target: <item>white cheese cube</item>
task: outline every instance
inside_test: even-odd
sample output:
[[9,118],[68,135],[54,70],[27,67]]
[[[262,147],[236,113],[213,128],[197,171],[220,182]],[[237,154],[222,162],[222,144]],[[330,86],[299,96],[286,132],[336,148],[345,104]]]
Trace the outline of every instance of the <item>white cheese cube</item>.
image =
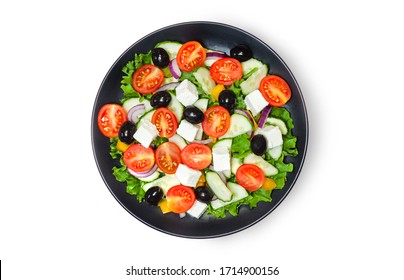
[[207,208],[207,204],[199,201],[197,200],[196,199],[193,205],[187,212],[190,215],[196,218],[200,218],[204,212],[205,212]]
[[176,98],[185,106],[189,106],[196,102],[197,101],[199,96],[198,93],[197,88],[193,83],[186,79],[180,83],[181,84],[177,86],[176,91]]
[[201,171],[195,170],[183,164],[179,164],[179,165],[176,171],[175,175],[180,183],[183,185],[191,187],[196,187],[197,184],[202,173]]
[[177,129],[176,133],[183,137],[183,138],[189,142],[192,142],[195,138],[196,135],[198,131],[198,127],[185,120],[182,120],[179,125],[178,129]]
[[228,148],[223,146],[221,147],[213,147],[212,151],[213,161],[213,169],[216,171],[223,171],[230,170],[231,166],[230,164],[231,160],[230,152]]
[[255,116],[258,114],[269,104],[262,95],[260,91],[258,90],[254,90],[245,97],[245,101],[247,109],[250,110],[254,117]]
[[280,131],[279,127],[270,125],[260,129],[258,128],[255,133],[256,134],[262,134],[265,138],[267,142],[267,149],[270,149],[274,147],[279,146],[283,144],[283,140],[281,131]]
[[134,135],[134,139],[138,141],[140,144],[146,148],[148,148],[153,140],[159,135],[158,131],[154,124],[153,124],[149,121],[146,120],[142,122],[140,126],[137,130]]

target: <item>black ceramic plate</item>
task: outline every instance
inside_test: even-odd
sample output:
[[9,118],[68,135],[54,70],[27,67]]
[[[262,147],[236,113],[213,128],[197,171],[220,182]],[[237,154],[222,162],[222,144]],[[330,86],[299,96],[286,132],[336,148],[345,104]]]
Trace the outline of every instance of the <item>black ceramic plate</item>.
[[[303,97],[296,81],[291,72],[279,56],[266,44],[254,36],[238,28],[220,23],[208,22],[187,22],[166,27],[151,33],[134,44],[120,56],[110,69],[103,81],[98,92],[93,109],[91,130],[93,150],[96,162],[101,175],[105,183],[118,202],[131,214],[139,220],[151,227],[168,234],[189,238],[209,238],[227,235],[243,230],[261,220],[269,214],[280,204],[290,191],[297,179],[304,161],[308,138],[308,128],[307,115]],[[128,61],[133,59],[135,53],[146,53],[155,46],[157,42],[171,40],[182,42],[193,40],[199,41],[204,47],[229,53],[230,49],[239,44],[248,45],[252,50],[254,57],[269,65],[269,72],[283,77],[289,84],[292,91],[292,98],[285,106],[291,113],[295,126],[293,132],[298,138],[297,147],[300,155],[289,160],[294,163],[294,171],[288,175],[285,187],[281,190],[275,190],[272,194],[272,203],[260,203],[255,209],[242,206],[238,217],[229,216],[219,220],[211,215],[203,215],[199,220],[188,216],[181,220],[177,214],[171,213],[163,215],[158,207],[151,207],[143,203],[138,203],[134,197],[126,193],[126,184],[117,182],[112,174],[112,167],[117,165],[118,161],[110,159],[109,150],[109,140],[100,133],[97,126],[97,115],[100,108],[106,103],[119,103],[119,99],[123,97],[120,85],[122,74],[121,70]]]

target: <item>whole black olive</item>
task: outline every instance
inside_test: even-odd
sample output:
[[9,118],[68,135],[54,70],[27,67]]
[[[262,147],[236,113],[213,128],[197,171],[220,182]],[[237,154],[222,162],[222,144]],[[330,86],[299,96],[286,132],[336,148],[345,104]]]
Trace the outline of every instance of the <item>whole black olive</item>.
[[154,48],[152,51],[152,58],[153,64],[157,66],[157,67],[164,68],[168,66],[170,61],[167,51],[162,48]]
[[120,141],[127,144],[131,144],[134,140],[133,134],[134,135],[136,131],[136,125],[133,123],[129,121],[125,121],[121,126],[119,130],[118,136]]
[[146,191],[145,196],[145,201],[149,204],[153,205],[157,205],[160,201],[162,198],[164,194],[162,188],[157,186],[153,186]]
[[192,105],[191,106],[187,106],[184,110],[184,113],[183,113],[185,120],[186,120],[192,124],[196,124],[201,123],[204,119],[204,113],[198,108]]
[[251,57],[252,59],[252,52],[250,48],[248,46],[244,45],[238,45],[230,50],[230,56],[236,59],[241,62],[243,62],[249,60]]
[[225,108],[231,113],[232,113],[236,105],[236,96],[233,91],[229,90],[223,90],[219,95],[218,99],[219,103],[219,105],[224,107]]
[[172,98],[170,94],[166,91],[161,91],[156,93],[152,96],[152,97],[150,101],[151,106],[155,108],[166,107],[168,106]]
[[198,201],[205,202],[209,202],[212,200],[213,196],[213,194],[211,190],[207,187],[198,187],[194,189],[195,191],[196,198]]
[[263,155],[266,152],[267,148],[267,142],[265,137],[261,134],[255,134],[251,140],[251,149],[253,153],[259,156]]

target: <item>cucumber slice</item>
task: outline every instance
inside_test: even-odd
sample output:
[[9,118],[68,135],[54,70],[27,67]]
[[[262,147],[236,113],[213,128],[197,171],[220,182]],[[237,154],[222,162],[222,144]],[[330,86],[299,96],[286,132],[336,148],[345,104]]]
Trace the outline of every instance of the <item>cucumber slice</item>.
[[259,69],[260,68],[265,67],[263,66],[268,67],[264,63],[254,58],[252,58],[246,61],[241,63],[243,72],[243,75],[245,75],[252,71],[255,68]]
[[223,207],[227,205],[245,198],[248,196],[248,193],[244,188],[237,184],[236,183],[228,182],[227,185],[228,189],[232,192],[233,196],[231,200],[227,202],[222,201],[218,199],[211,202],[211,204],[212,208],[216,210],[217,209]]
[[156,110],[152,109],[154,110],[151,110],[142,115],[139,119],[136,125],[137,130],[141,125],[143,122],[147,120],[147,121],[151,122],[152,118],[153,115]]
[[282,134],[282,135],[286,135],[288,133],[288,129],[284,121],[280,119],[272,117],[268,117],[266,121],[266,124],[277,126],[280,130]]
[[174,134],[170,139],[169,137],[169,142],[173,142],[173,143],[177,144],[177,145],[181,150],[187,146],[187,144],[185,140],[179,135],[178,134]]
[[184,109],[183,105],[180,103],[174,94],[170,94],[171,96],[171,100],[167,107],[174,113],[177,119],[178,123],[179,123],[182,118]]
[[207,109],[209,101],[207,98],[202,98],[198,100],[193,104],[193,105],[199,109],[203,112],[205,112]]
[[217,173],[212,171],[208,171],[206,174],[206,182],[217,198],[223,201],[230,201],[232,198],[232,194],[231,192],[220,178],[218,174]]
[[155,180],[160,176],[160,172],[156,170],[156,171],[149,176],[144,178],[137,178],[140,180],[146,182],[151,182]]
[[242,159],[238,158],[232,158],[231,161],[231,172],[235,175],[237,171],[238,168],[243,164]]
[[252,153],[251,154],[244,158],[244,163],[247,164],[253,164],[261,168],[265,175],[266,176],[272,176],[277,174],[278,172],[277,168],[273,166],[273,165],[263,159],[263,158]]
[[179,80],[173,77],[167,77],[169,78],[165,78],[162,85],[165,85],[171,83],[176,82]]
[[267,75],[268,71],[268,69],[266,65],[264,65],[255,72],[246,80],[241,83],[240,86],[241,89],[243,94],[245,94],[245,95],[259,88],[261,80]]
[[203,67],[201,67],[197,69],[193,74],[196,79],[200,84],[202,88],[202,89],[206,94],[210,94],[212,90],[216,85],[216,84],[211,77],[210,72],[207,68]]
[[281,156],[283,148],[283,145],[279,145],[279,146],[274,147],[268,150],[268,152],[271,157],[272,158],[276,160]]
[[230,126],[228,131],[221,137],[220,136],[221,139],[226,138],[233,138],[240,135],[253,130],[253,125],[247,117],[241,114],[236,113],[231,116],[230,121]]
[[180,183],[176,177],[175,174],[166,174],[166,175],[158,179],[145,184],[143,187],[144,191],[146,191],[150,188],[154,186],[157,186],[162,188],[164,193],[166,194],[168,190],[172,187],[180,184]]
[[224,147],[228,148],[229,152],[231,149],[232,141],[231,137],[230,139],[221,139],[216,142],[212,147],[212,149],[215,148],[220,147]]
[[178,52],[182,45],[181,43],[174,41],[164,41],[159,43],[154,47],[157,48],[163,48],[168,53],[170,61],[175,58],[176,58]]
[[142,99],[144,100],[140,101],[140,98],[128,98],[122,105],[122,106],[125,110],[127,112],[133,107],[139,104],[144,104],[145,106],[145,110],[146,112],[154,108],[150,105],[150,101],[146,100],[148,99]]

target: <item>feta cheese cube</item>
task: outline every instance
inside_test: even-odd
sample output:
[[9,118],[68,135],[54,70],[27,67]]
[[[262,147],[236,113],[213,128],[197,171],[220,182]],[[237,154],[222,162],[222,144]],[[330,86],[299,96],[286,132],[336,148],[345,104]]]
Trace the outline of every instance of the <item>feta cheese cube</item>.
[[256,134],[262,134],[265,138],[267,142],[267,149],[270,149],[274,147],[279,146],[283,144],[283,140],[281,131],[280,131],[279,127],[270,125],[261,129],[257,129],[255,133]]
[[197,89],[197,88],[193,83],[186,79],[180,83],[181,84],[177,86],[176,91],[176,96],[178,100],[181,103],[185,106],[189,106],[196,102],[198,99],[199,95]]
[[221,146],[223,147],[213,147],[212,151],[213,161],[213,169],[216,171],[223,171],[230,170],[231,165],[230,167],[231,158],[229,148]]
[[257,89],[248,94],[245,98],[245,101],[247,109],[250,110],[254,117],[255,116],[258,114],[269,104],[262,95],[260,91]]
[[176,171],[175,175],[180,183],[183,185],[191,187],[196,187],[197,184],[202,173],[201,171],[195,170],[183,164],[179,164],[179,165]]
[[140,126],[137,130],[134,135],[134,139],[138,141],[140,144],[146,148],[148,148],[153,140],[159,135],[158,131],[154,124],[153,124],[149,121],[146,120],[142,122]]
[[192,142],[195,138],[196,135],[198,131],[198,127],[185,120],[182,120],[179,125],[178,129],[177,129],[176,133],[183,137],[183,138],[189,142]]
[[187,213],[193,217],[198,218],[200,218],[204,212],[205,212],[207,208],[207,204],[199,201],[197,200],[196,199],[193,205],[187,212]]

